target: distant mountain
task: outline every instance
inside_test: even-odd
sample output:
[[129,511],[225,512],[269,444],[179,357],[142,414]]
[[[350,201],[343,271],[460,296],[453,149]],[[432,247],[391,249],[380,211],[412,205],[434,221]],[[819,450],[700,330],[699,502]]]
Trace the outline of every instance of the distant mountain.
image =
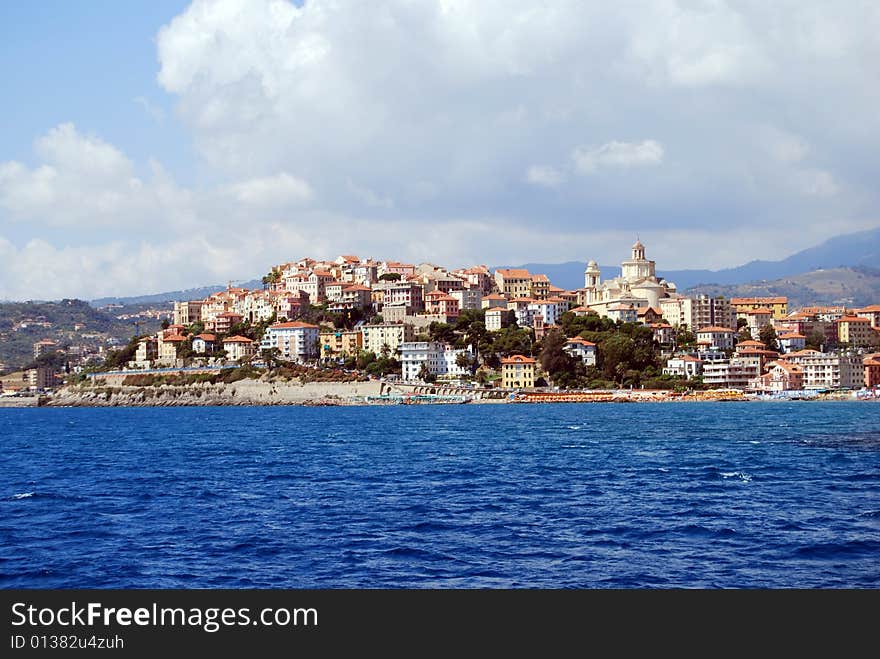
[[681,289],[691,288],[700,284],[712,284],[731,285],[763,280],[775,280],[823,269],[831,269],[861,266],[876,267],[880,264],[880,228],[834,237],[815,247],[803,250],[779,261],[752,261],[739,267],[715,271],[705,270],[682,270],[676,271],[660,270],[657,274],[675,283]]
[[[834,237],[815,247],[798,252],[780,261],[764,261],[756,260],[734,268],[718,270],[666,270],[659,267],[657,275],[677,284],[680,291],[704,284],[733,285],[762,280],[774,280],[820,269],[863,266],[871,267],[880,264],[880,228]],[[499,266],[505,267],[528,268],[531,272],[547,274],[553,284],[566,289],[583,287],[585,263],[577,261],[558,264],[531,263],[518,266]],[[603,280],[620,275],[620,266],[600,266]]]
[[863,267],[822,269],[770,281],[765,280],[735,285],[701,285],[689,289],[689,293],[704,293],[710,295],[722,295],[726,297],[784,296],[789,298],[789,310],[810,305],[841,305],[851,307],[858,307],[880,303],[880,269]]
[[[90,304],[95,307],[101,307],[110,304],[132,305],[159,304],[172,301],[195,300],[204,298],[219,291],[226,290],[227,285],[218,285],[194,288],[148,295],[125,297],[108,297],[91,300]],[[262,280],[252,280],[243,282],[235,282],[236,286],[249,289],[262,288]]]

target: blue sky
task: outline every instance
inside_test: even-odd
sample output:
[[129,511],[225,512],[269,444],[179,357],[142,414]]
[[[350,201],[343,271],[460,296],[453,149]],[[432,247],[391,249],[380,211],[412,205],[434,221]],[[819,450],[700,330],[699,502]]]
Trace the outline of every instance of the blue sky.
[[834,235],[878,226],[880,125],[878,76],[880,9],[875,3],[780,2],[765,4],[660,0],[616,7],[565,0],[537,3],[525,0],[343,1],[313,0],[300,7],[285,0],[38,2],[0,4],[0,69],[5,101],[0,107],[0,300],[146,293],[259,276],[273,263],[309,255],[323,259],[342,253],[456,265],[579,260],[619,261],[638,233],[661,268],[727,268],[755,258],[780,258]]
[[[193,164],[189,135],[173,117],[174,99],[155,83],[158,66],[155,40],[159,27],[187,7],[188,2],[161,0],[118,2],[99,2],[92,0],[73,2],[56,0],[49,2],[7,2],[0,4],[0,77],[4,82],[4,102],[0,111],[0,141],[3,159],[31,160],[33,139],[60,123],[73,122],[82,130],[99,134],[108,142],[122,146],[131,157],[139,161],[158,155],[180,176],[187,176]],[[142,98],[161,111],[166,120],[158,121],[145,110],[137,98]]]

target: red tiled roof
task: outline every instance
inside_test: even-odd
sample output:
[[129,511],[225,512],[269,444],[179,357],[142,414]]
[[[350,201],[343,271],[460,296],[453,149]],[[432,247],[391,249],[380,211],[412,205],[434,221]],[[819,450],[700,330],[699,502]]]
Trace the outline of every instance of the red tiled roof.
[[253,341],[246,337],[235,335],[237,336],[230,337],[223,340],[223,343],[252,343]]
[[178,342],[185,341],[187,338],[178,334],[173,334],[163,338],[163,342]]
[[531,279],[531,274],[528,270],[524,269],[500,269],[495,272],[500,273],[504,278],[519,279]]
[[734,305],[765,304],[787,304],[788,298],[784,296],[779,297],[737,297],[731,298],[730,303]]
[[707,326],[697,330],[697,334],[704,333],[736,333],[732,329],[724,327],[714,326]]
[[201,339],[205,341],[212,342],[216,340],[216,336],[213,334],[202,333],[193,338],[196,338]]
[[535,364],[537,360],[517,354],[507,358],[503,358],[500,360],[502,364]]
[[292,322],[277,323],[270,326],[270,329],[294,329],[298,328],[319,329],[318,325],[314,325],[307,323],[299,321],[290,321]]

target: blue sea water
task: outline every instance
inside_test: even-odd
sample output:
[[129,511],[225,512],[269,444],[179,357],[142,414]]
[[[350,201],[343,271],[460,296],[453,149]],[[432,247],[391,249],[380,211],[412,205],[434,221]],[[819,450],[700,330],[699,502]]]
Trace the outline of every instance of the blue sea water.
[[798,403],[480,405],[317,408],[288,407],[0,409],[0,587],[46,588],[363,587],[653,587],[877,587],[880,583],[880,405],[869,403]]

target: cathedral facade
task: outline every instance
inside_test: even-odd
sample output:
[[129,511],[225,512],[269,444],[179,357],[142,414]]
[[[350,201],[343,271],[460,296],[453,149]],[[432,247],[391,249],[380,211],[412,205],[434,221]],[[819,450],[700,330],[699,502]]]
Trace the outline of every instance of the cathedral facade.
[[621,262],[621,276],[603,282],[597,262],[592,259],[586,266],[584,288],[579,291],[579,302],[603,316],[617,317],[622,308],[638,308],[650,307],[659,308],[659,300],[677,295],[675,284],[656,278],[655,261],[646,259],[644,245],[638,240],[631,248],[631,258]]

